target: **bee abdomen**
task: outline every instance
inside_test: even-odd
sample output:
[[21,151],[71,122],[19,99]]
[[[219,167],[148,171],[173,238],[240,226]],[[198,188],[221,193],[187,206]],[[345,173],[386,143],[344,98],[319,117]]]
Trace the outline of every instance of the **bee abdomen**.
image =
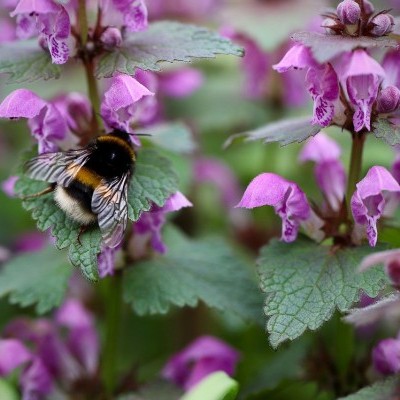
[[72,219],[77,222],[83,225],[89,225],[97,221],[97,215],[93,213],[90,208],[91,195],[82,191],[75,187],[73,182],[71,186],[67,188],[64,188],[60,186],[56,187],[54,195],[55,200],[60,208]]

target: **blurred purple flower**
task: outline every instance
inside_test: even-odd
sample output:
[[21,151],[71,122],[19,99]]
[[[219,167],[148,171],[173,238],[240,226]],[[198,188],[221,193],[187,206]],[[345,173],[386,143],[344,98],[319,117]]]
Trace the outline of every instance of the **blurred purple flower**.
[[174,17],[179,17],[189,19],[209,18],[213,15],[221,1],[219,0],[203,0],[200,2],[193,2],[193,0],[146,0],[146,3],[149,10],[149,16],[153,19],[162,19]]
[[14,197],[15,195],[15,185],[18,179],[18,176],[10,176],[10,177],[3,181],[1,184],[2,191],[9,197]]
[[[50,394],[56,384],[66,388],[72,386],[77,379],[87,376],[93,376],[97,369],[99,352],[98,338],[92,317],[77,300],[70,299],[65,301],[53,320],[45,319],[32,320],[21,318],[14,320],[7,325],[4,332],[6,337],[16,343],[13,363],[11,367],[7,360],[8,354],[1,351],[1,343],[7,340],[0,341],[0,365],[8,365],[8,369],[3,370],[5,375],[15,368],[24,362],[24,368],[20,376],[20,381],[24,400],[41,399]],[[25,350],[25,345],[33,350],[27,354]],[[66,336],[62,328],[66,328]]]
[[340,160],[341,152],[339,145],[325,134],[321,132],[317,135],[309,139],[303,148],[299,157],[301,161],[312,161],[316,163],[314,171],[315,177],[318,184],[332,209],[338,211],[343,201],[346,183],[346,175],[344,167]]
[[361,263],[359,267],[359,271],[364,271],[374,266],[379,264],[383,264],[385,269],[386,273],[390,279],[392,284],[396,287],[400,287],[400,249],[396,249],[394,250],[390,250],[374,253],[364,258]]
[[14,244],[14,248],[16,252],[21,252],[19,253],[28,252],[33,252],[38,251],[44,248],[46,244],[48,244],[49,240],[48,236],[44,233],[36,231],[31,231],[33,232],[28,232],[21,235],[17,238]]
[[135,32],[142,31],[146,29],[148,25],[147,16],[147,8],[144,0],[100,0],[100,7],[102,11],[103,23],[106,26],[115,26],[120,27],[124,26],[128,31]]
[[372,107],[377,97],[379,85],[380,85],[385,76],[385,72],[381,66],[363,50],[359,49],[352,52],[341,61],[347,66],[340,79],[345,83],[350,100],[355,107],[355,112],[353,116],[353,123],[355,131],[358,132],[364,128],[370,131],[370,126]]
[[[101,106],[101,114],[108,129],[120,129],[129,133],[134,133],[132,126],[134,123],[138,121],[140,114],[137,106],[137,102],[144,97],[153,96],[153,93],[131,76],[125,75],[117,75],[111,79],[111,84],[104,94],[103,100]],[[139,146],[140,142],[135,138],[135,144]]]
[[13,339],[0,339],[0,376],[5,376],[12,372],[16,368],[28,362],[32,357],[31,353],[20,341]]
[[57,312],[55,320],[59,325],[69,329],[69,333],[66,339],[67,346],[70,351],[82,365],[89,375],[93,375],[97,370],[99,354],[99,341],[97,333],[95,329],[95,325],[93,317],[82,305],[77,299],[67,299]]
[[1,28],[0,35],[0,43],[4,43],[14,41],[16,38],[16,31],[15,27],[12,22],[8,19],[0,17],[0,24]]
[[193,166],[194,172],[194,179],[198,182],[209,182],[215,185],[220,192],[222,205],[230,208],[236,204],[240,197],[240,188],[238,180],[230,168],[219,160],[211,158],[202,157],[196,159]]
[[358,21],[361,15],[361,9],[359,4],[353,0],[345,0],[338,4],[337,9],[337,14],[339,18],[343,24],[355,25]]
[[365,225],[367,236],[370,246],[375,246],[377,241],[378,232],[377,231],[377,222],[383,213],[386,201],[383,193],[386,192],[400,193],[400,186],[389,172],[384,167],[376,166],[370,169],[365,177],[356,186],[357,188],[352,197],[351,202],[351,207],[354,218],[357,224]]
[[249,208],[253,208],[268,205],[274,207],[275,211],[282,219],[282,234],[281,239],[286,242],[291,242],[296,239],[301,221],[307,220],[311,214],[311,210],[306,196],[296,183],[288,181],[278,175],[271,173],[263,173],[254,178],[247,188],[240,202],[236,207]]
[[169,359],[162,371],[162,376],[167,379],[170,380],[187,391],[197,384],[208,375],[221,370],[231,376],[235,373],[236,365],[239,359],[239,353],[234,349],[218,339],[210,336],[202,336],[194,341],[180,352]]
[[118,246],[113,248],[109,247],[105,247],[103,248],[98,256],[98,267],[99,277],[102,278],[107,277],[105,276],[113,275],[115,270],[115,259],[116,253],[121,246],[119,244]]
[[167,249],[162,239],[161,232],[166,220],[166,214],[170,212],[177,211],[183,208],[192,206],[192,203],[180,192],[176,192],[175,194],[171,195],[164,205],[165,206],[159,207],[154,204],[150,211],[142,213],[138,221],[133,226],[134,234],[132,248],[133,246],[133,254],[135,257],[139,257],[146,253],[143,248],[149,240],[153,249],[161,254],[165,253]]
[[69,54],[69,50],[67,41],[69,37],[71,28],[69,16],[67,11],[62,5],[51,0],[20,0],[15,9],[10,15],[13,17],[17,15],[17,36],[20,38],[28,38],[33,36],[38,33],[43,34],[50,52],[53,63],[58,64],[63,64],[68,60]]
[[230,27],[224,27],[221,31],[222,35],[240,44],[245,49],[245,54],[241,61],[241,64],[245,78],[245,96],[251,99],[258,99],[264,97],[267,87],[267,83],[270,73],[269,69],[270,67],[270,56],[251,37]]
[[204,79],[202,72],[194,68],[187,67],[181,68],[171,71],[167,71],[163,73],[158,76],[159,80],[159,89],[162,94],[168,96],[176,98],[183,98],[191,95],[202,86]]
[[394,374],[400,372],[400,339],[389,338],[381,341],[375,346],[372,352],[372,359],[375,369],[379,372],[384,375],[389,375]]
[[30,128],[32,136],[38,141],[39,147],[39,154],[48,152],[57,151],[58,147],[56,143],[64,139],[67,133],[67,126],[61,114],[54,105],[42,99],[34,93],[26,89],[18,89],[9,94],[0,105],[0,118],[29,118],[28,124]]

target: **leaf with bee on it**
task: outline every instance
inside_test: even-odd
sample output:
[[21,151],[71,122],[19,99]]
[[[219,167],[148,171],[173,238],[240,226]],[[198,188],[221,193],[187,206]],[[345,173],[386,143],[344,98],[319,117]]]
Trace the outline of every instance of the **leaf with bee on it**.
[[[37,197],[28,198],[23,200],[23,207],[32,213],[32,217],[36,220],[38,229],[42,231],[50,230],[55,239],[56,247],[60,249],[69,248],[69,258],[72,264],[80,268],[84,276],[92,281],[98,280],[97,257],[101,250],[102,237],[98,226],[90,227],[80,235],[81,228],[79,223],[72,221],[58,206],[54,200],[54,194],[51,192]],[[153,203],[162,206],[171,194],[175,193],[178,189],[178,179],[170,161],[152,149],[144,149],[139,152],[135,170],[128,189],[128,218],[134,221],[138,220],[142,212],[150,210]],[[41,181],[33,180],[21,174],[15,186],[16,196],[23,197],[38,193],[49,187],[49,183]],[[31,152],[27,157],[32,157]]]

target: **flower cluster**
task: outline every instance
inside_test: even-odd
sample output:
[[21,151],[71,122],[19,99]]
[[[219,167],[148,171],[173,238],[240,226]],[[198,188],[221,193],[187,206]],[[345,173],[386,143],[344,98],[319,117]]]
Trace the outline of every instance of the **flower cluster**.
[[16,37],[23,39],[34,37],[38,37],[40,45],[49,50],[53,63],[58,64],[65,64],[70,56],[82,51],[82,46],[86,45],[86,50],[91,49],[92,55],[97,54],[104,49],[121,45],[124,30],[135,32],[147,29],[147,9],[143,0],[128,1],[124,0],[99,0],[90,4],[94,11],[98,10],[96,26],[89,30],[86,43],[82,43],[78,24],[80,11],[78,1],[71,1],[66,3],[49,0],[44,0],[39,2],[30,0],[19,0],[10,15],[16,18]]
[[[390,33],[393,23],[393,18],[388,14],[383,12],[370,19],[373,12],[372,5],[364,0],[361,7],[356,1],[346,0],[338,5],[337,14],[330,16],[329,32],[324,34],[316,34],[315,39],[319,41],[318,46],[336,45],[340,49],[343,45],[343,52],[321,63],[314,56],[312,49],[303,43],[296,43],[274,67],[280,73],[295,69],[306,70],[306,85],[314,103],[314,109],[312,123],[324,127],[335,125],[345,128],[353,132],[370,131],[373,124],[379,117],[384,116],[394,121],[399,106],[400,92],[398,79],[399,63],[399,52],[394,50],[386,52],[382,62],[378,63],[371,55],[368,50],[357,38],[368,35],[381,36]],[[350,42],[354,49],[349,52],[347,35],[358,36]],[[391,22],[384,27],[377,23],[383,19]],[[331,42],[331,35],[339,36],[336,43]]]
[[[273,206],[276,213],[282,218],[282,240],[290,242],[296,239],[300,225],[309,236],[319,241],[327,237],[333,237],[337,239],[341,237],[340,227],[341,219],[340,215],[345,195],[346,175],[340,159],[341,151],[339,146],[330,138],[323,133],[319,133],[316,137],[309,139],[300,154],[300,161],[315,161],[315,175],[316,181],[323,194],[325,201],[320,207],[310,204],[305,194],[296,183],[287,180],[275,174],[265,173],[258,176],[250,183],[237,207],[252,208],[266,205]],[[375,166],[370,169],[364,178],[356,186],[356,190],[351,199],[351,209],[355,223],[352,235],[353,242],[359,242],[363,237],[367,237],[370,245],[375,246],[377,242],[377,222],[380,218],[393,204],[397,205],[397,195],[400,191],[400,185],[386,168],[379,166]]]
[[[56,386],[66,393],[78,380],[93,379],[97,371],[99,354],[99,341],[92,316],[82,305],[78,300],[68,299],[59,309],[52,320],[48,319],[31,320],[23,318],[16,319],[8,324],[4,331],[3,337],[0,341],[0,376],[7,376],[17,368],[22,366],[22,371],[20,375],[20,384],[22,391],[22,399],[27,400],[44,398],[55,391]],[[64,336],[63,329],[68,333]]]

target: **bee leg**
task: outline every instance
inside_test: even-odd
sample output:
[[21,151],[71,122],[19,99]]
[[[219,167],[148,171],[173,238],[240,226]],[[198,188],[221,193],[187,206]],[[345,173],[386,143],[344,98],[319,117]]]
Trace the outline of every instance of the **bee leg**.
[[79,231],[77,240],[79,244],[80,245],[82,246],[81,240],[80,239],[82,234],[87,231],[87,226],[80,226],[80,230]]
[[24,200],[40,197],[41,196],[51,192],[54,191],[55,188],[55,184],[52,184],[43,190],[37,193],[31,194],[32,195],[21,196],[21,199]]

